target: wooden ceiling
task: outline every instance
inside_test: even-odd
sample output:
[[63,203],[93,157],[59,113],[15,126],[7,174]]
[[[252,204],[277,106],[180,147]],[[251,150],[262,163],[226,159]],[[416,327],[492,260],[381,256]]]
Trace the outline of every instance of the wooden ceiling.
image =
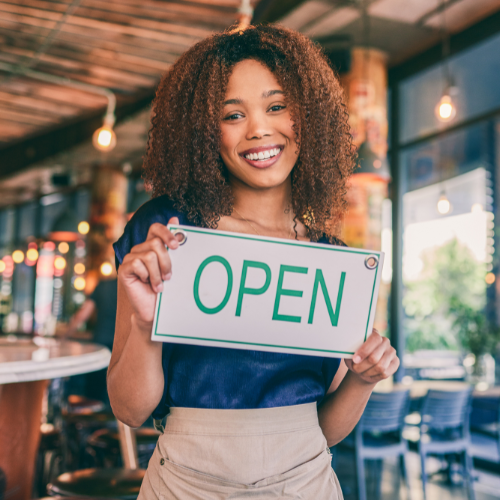
[[170,1],[148,0],[0,0],[0,148],[65,124],[81,117],[103,111],[108,101],[103,96],[61,85],[40,81],[21,74],[26,68],[109,89],[116,94],[118,107],[152,95],[160,77],[180,55],[195,43],[214,32],[225,29],[235,21],[241,0],[182,0]]

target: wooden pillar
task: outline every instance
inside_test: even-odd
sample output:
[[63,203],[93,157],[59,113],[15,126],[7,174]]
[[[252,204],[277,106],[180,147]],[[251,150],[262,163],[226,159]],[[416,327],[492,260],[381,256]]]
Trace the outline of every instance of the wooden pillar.
[[122,234],[126,221],[126,216],[128,181],[122,171],[112,167],[100,166],[95,168],[93,177],[90,221],[88,265],[87,284],[87,291],[91,291],[102,277],[100,270],[101,264],[106,261],[114,265],[114,253],[112,245]]
[[[359,148],[362,143],[367,141],[372,151],[381,159],[385,159],[387,154],[388,119],[387,112],[387,58],[383,52],[372,48],[353,48],[351,71],[340,78],[348,101],[349,119],[354,145]],[[388,194],[388,179],[379,178],[362,174],[353,174],[348,194],[349,209],[343,224],[343,239],[349,246],[377,250],[381,250],[382,225],[382,205]],[[374,327],[382,333],[387,333],[387,312],[390,283],[381,283]]]

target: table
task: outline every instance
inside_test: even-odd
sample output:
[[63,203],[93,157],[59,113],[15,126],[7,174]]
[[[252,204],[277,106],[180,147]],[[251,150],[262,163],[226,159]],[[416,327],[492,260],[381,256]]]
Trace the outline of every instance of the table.
[[105,347],[95,344],[61,340],[50,338],[20,339],[14,336],[0,338],[0,466],[7,478],[7,490],[4,497],[10,500],[30,500],[36,457],[40,439],[40,427],[44,395],[50,379],[86,373],[99,370],[108,367],[111,352]]

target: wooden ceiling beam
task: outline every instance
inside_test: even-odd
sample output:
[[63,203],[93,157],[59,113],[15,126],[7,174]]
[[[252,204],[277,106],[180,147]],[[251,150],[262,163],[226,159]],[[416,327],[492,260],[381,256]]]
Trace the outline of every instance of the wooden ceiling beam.
[[[0,178],[18,173],[30,164],[38,162],[90,139],[95,130],[102,125],[102,118],[105,108],[76,118],[54,127],[41,130],[37,133],[14,143],[9,143],[0,148]],[[125,102],[118,103],[116,110],[117,123],[150,105],[154,95],[153,91],[149,90],[137,94]]]
[[[48,54],[58,57],[101,65],[110,65],[114,68],[121,69],[130,73],[142,75],[147,74],[156,76],[160,73],[166,71],[177,58],[177,56],[169,55],[168,59],[158,60],[152,59],[139,55],[123,53],[118,51],[104,48],[102,43],[92,46],[88,46],[81,44],[74,44],[70,45],[66,44],[61,40],[56,40],[49,50]],[[4,37],[3,50],[7,52],[13,47],[19,49],[29,52],[33,55],[40,42],[40,37],[26,36],[16,36],[16,32],[8,31],[0,27],[0,41]]]
[[252,19],[252,24],[277,22],[288,14],[293,10],[306,1],[307,0],[262,0],[255,6],[254,15]]

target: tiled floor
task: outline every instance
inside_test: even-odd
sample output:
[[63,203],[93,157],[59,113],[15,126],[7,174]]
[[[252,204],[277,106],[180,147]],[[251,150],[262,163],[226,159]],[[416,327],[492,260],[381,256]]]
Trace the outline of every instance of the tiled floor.
[[[384,461],[380,498],[377,492],[377,483],[376,478],[380,473],[374,462],[366,462],[367,484],[367,500],[423,500],[420,461],[419,457],[416,453],[410,452],[408,462],[411,489],[410,496],[407,495],[406,488],[400,483],[399,468],[395,459]],[[357,500],[355,463],[353,454],[350,450],[340,449],[337,456],[336,472],[341,484],[345,500]],[[427,500],[457,500],[468,499],[465,486],[447,484],[446,476],[437,474],[430,478],[427,488]],[[474,488],[476,495],[476,500],[493,500],[500,499],[500,476],[491,472],[475,469],[476,480],[474,484]],[[430,458],[427,462],[427,469],[428,473],[439,469],[440,464],[437,460]]]

